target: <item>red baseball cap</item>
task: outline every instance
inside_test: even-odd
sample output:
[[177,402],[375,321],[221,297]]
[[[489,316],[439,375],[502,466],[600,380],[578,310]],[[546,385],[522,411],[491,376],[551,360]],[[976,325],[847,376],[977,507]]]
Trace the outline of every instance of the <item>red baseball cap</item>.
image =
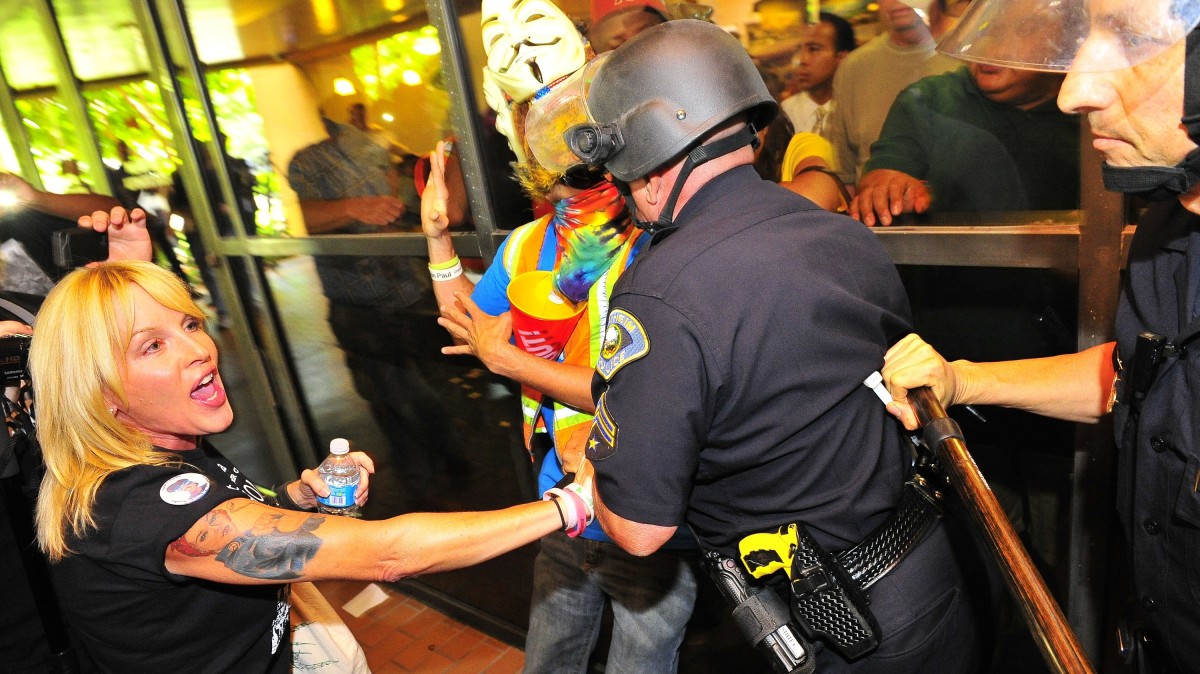
[[591,21],[593,25],[606,16],[615,12],[632,8],[643,7],[657,12],[662,15],[664,19],[669,18],[668,10],[663,0],[591,0]]

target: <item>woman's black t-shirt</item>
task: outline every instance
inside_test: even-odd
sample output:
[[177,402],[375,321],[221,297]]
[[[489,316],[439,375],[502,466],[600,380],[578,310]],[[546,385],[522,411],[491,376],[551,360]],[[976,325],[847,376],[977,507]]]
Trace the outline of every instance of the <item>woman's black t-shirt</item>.
[[104,672],[289,672],[292,664],[289,622],[288,585],[228,585],[172,574],[164,567],[166,548],[220,503],[239,497],[265,501],[263,496],[230,461],[208,446],[178,453],[183,463],[180,467],[137,466],[109,475],[99,490],[94,511],[97,527],[82,538],[68,538],[73,553],[52,566],[53,579],[68,621],[83,641],[82,645]]

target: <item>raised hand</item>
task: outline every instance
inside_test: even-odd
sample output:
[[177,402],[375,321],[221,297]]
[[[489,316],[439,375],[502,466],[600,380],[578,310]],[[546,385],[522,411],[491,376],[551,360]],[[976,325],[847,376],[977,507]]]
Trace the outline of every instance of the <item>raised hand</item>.
[[140,207],[127,212],[125,208],[119,206],[107,211],[96,211],[91,214],[80,217],[78,221],[79,226],[101,232],[108,232],[109,240],[109,254],[108,261],[135,260],[148,261],[152,259],[152,244],[146,225],[146,214]]
[[451,224],[448,215],[448,205],[449,193],[445,182],[446,162],[446,142],[439,141],[434,151],[430,153],[430,170],[425,189],[422,194],[421,215],[422,229],[427,237],[436,238],[442,236]]

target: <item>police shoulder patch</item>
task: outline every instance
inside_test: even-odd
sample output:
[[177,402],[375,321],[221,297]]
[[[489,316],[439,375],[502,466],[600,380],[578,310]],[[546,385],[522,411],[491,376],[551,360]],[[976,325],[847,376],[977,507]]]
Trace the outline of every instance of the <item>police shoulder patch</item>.
[[618,308],[611,311],[608,318],[608,324],[604,334],[599,360],[596,369],[606,382],[622,367],[647,355],[650,349],[648,335],[638,319],[626,310]]
[[616,423],[606,405],[606,393],[600,395],[592,428],[588,438],[585,450],[586,457],[591,461],[602,461],[615,454],[618,429]]

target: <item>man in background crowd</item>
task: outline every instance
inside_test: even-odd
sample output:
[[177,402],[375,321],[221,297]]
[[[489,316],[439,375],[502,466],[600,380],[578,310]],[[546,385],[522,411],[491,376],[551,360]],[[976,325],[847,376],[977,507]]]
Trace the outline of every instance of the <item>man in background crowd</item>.
[[795,133],[810,132],[823,135],[828,117],[834,105],[833,78],[841,62],[856,46],[853,28],[844,18],[828,12],[820,12],[818,24],[803,24],[800,29],[801,37],[800,44],[793,58],[795,68],[788,79],[787,90],[794,92],[781,101],[780,110],[791,122]]
[[937,41],[951,26],[952,20],[945,11],[947,0],[880,0],[879,17],[886,31],[845,57],[834,76],[832,84],[837,100],[826,129],[826,136],[834,147],[837,172],[847,185],[856,183],[870,154],[870,146],[877,139],[891,104],[900,91],[922,77],[952,70],[962,65],[952,59],[935,54],[934,47]]
[[[1055,103],[1063,78],[1061,74],[1018,70],[972,62],[956,71],[919,80],[899,94],[868,159],[849,213],[869,226],[893,224],[902,213],[956,213],[1074,209],[1079,202],[1079,116],[1062,114]],[[951,266],[946,259],[937,266],[902,265],[899,269],[913,305],[914,328],[951,357],[975,361],[1058,355],[1073,349],[1076,299],[1075,280],[1057,270]],[[1049,489],[1028,466],[1049,460],[1071,439],[1069,426],[1011,410],[982,408],[987,423],[958,410],[951,411],[971,440],[972,451],[1018,532],[1026,535],[1033,553],[1043,560],[1054,559],[1054,547],[1043,543],[1060,537],[1052,507],[1032,495]]]
[[892,224],[893,217],[910,212],[960,212],[1076,209],[1079,192],[1079,117],[1062,114],[1054,103],[1063,78],[1062,74],[1027,71],[974,63],[953,72],[923,79],[905,89],[893,103],[878,140],[873,145],[849,213],[869,226]]

